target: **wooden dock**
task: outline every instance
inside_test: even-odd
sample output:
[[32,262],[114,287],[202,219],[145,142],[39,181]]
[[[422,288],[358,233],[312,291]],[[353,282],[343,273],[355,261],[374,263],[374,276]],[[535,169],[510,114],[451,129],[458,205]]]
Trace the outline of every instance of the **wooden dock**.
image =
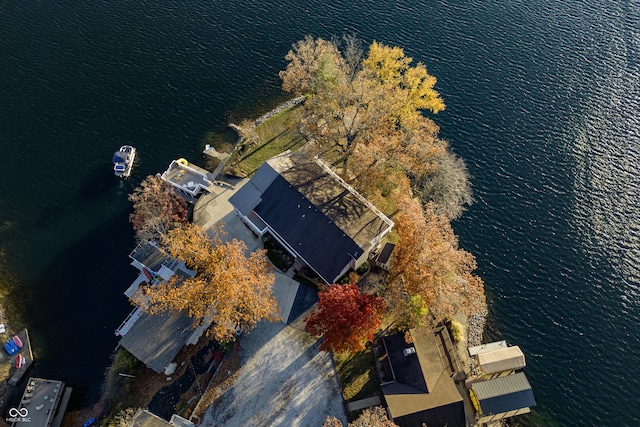
[[34,360],[30,341],[29,336],[27,329],[25,329],[20,332],[16,334],[21,340],[23,344],[23,348],[18,352],[26,359],[22,367],[18,369],[15,368],[15,359],[17,354],[11,357],[12,368],[14,371],[9,380],[8,383],[13,386],[17,385],[32,364]]

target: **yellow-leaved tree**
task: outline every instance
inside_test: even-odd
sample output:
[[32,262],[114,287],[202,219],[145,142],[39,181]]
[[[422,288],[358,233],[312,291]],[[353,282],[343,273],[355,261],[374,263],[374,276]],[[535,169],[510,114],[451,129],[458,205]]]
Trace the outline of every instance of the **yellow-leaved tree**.
[[212,322],[208,332],[218,341],[233,340],[237,329],[247,331],[251,329],[262,319],[274,321],[279,319],[277,303],[272,293],[272,288],[275,279],[263,250],[258,250],[248,255],[245,243],[236,239],[228,241],[222,228],[215,228],[210,233],[192,223],[170,231],[163,241],[163,245],[173,257],[184,260],[187,267],[197,271],[195,277],[182,280],[174,277],[169,281],[153,286],[143,286],[130,298],[134,304],[153,314],[169,311],[188,313],[198,324]]
[[[363,51],[353,37],[345,37],[342,42],[332,42],[308,36],[296,43],[286,57],[289,62],[286,69],[280,72],[284,91],[307,95],[304,123],[305,134],[332,150],[337,143],[343,162],[343,173],[347,174],[349,161],[359,144],[371,145],[385,142],[384,138],[372,138],[376,136],[385,136],[403,127],[412,127],[424,119],[422,111],[438,112],[444,109],[444,102],[435,89],[436,78],[428,74],[426,67],[421,62],[411,66],[412,59],[406,56],[401,48],[388,46],[375,42],[370,46],[367,57],[363,57]],[[424,143],[432,143],[431,138]]]

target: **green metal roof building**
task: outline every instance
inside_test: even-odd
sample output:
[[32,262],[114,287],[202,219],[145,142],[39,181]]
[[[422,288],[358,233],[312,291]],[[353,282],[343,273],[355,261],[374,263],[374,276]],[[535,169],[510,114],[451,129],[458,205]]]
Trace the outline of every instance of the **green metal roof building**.
[[472,399],[484,415],[494,415],[508,412],[530,407],[536,405],[531,386],[524,373],[520,372],[514,374],[474,383],[471,388],[472,394]]

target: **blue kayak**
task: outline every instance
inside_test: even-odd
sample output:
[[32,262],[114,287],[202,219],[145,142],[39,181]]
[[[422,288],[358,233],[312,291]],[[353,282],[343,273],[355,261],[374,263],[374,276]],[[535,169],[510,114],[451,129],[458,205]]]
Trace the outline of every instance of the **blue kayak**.
[[96,420],[95,418],[91,418],[85,422],[83,426],[84,427],[88,427],[94,424]]
[[10,356],[16,354],[19,350],[18,346],[12,341],[14,340],[10,340],[6,342],[8,343],[3,344],[6,351]]

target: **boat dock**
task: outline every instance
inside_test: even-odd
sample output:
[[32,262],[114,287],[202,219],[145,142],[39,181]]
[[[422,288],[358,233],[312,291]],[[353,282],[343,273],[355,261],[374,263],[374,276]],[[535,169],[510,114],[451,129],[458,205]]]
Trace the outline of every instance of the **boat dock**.
[[[10,357],[4,353],[5,359],[4,363],[10,363],[13,372],[8,381],[9,384],[13,386],[17,385],[34,361],[29,336],[27,328],[16,334],[19,337],[23,344],[23,348],[15,355]],[[25,359],[25,360],[21,368],[15,369],[15,361],[17,354],[21,354]]]

